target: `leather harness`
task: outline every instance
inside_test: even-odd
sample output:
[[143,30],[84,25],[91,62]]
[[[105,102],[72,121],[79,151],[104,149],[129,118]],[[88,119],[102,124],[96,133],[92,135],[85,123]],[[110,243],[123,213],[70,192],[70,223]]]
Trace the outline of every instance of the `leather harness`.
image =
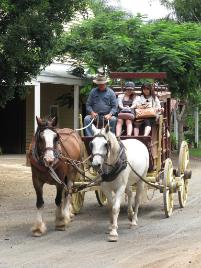
[[120,149],[119,156],[117,161],[114,166],[113,166],[111,171],[108,173],[103,173],[102,176],[102,180],[108,182],[110,182],[116,179],[119,173],[127,167],[127,157],[125,152],[125,148],[122,142],[120,141],[119,140]]
[[[124,145],[123,144],[121,141],[122,140],[118,140],[120,148],[118,155],[119,155],[117,162],[113,165],[111,170],[108,172],[101,172],[102,181],[110,182],[116,179],[119,173],[127,167],[127,158]],[[107,152],[106,156],[107,157],[110,145],[110,141],[107,140],[104,134],[98,133],[100,134],[95,135],[94,138],[99,137],[103,137],[107,142]],[[91,155],[93,157],[97,155],[102,156],[100,157],[105,158],[104,154],[96,153]],[[110,166],[106,163],[103,164]]]

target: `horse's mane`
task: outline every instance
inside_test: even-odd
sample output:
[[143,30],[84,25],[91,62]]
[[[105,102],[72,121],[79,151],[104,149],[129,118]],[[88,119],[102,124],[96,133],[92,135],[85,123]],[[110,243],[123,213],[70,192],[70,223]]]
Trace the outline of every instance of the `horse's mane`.
[[110,131],[109,131],[106,133],[105,134],[107,138],[107,140],[109,140],[111,144],[111,148],[114,149],[119,148],[119,143],[114,133]]

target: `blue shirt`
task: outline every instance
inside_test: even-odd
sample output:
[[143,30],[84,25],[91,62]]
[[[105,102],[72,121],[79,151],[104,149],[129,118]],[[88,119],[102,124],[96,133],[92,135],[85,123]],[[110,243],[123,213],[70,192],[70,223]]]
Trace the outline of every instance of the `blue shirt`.
[[88,97],[86,104],[86,109],[88,114],[90,114],[92,111],[103,115],[109,114],[114,115],[117,113],[117,101],[116,96],[114,92],[111,88],[107,87],[106,88],[104,91],[100,91],[97,87],[92,89]]

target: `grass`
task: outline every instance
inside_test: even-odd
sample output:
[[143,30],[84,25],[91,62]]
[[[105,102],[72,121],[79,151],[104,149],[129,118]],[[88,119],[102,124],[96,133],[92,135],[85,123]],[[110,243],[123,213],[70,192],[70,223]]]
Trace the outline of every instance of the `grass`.
[[201,158],[201,148],[192,148],[188,151],[190,151],[190,156],[194,157],[198,157]]

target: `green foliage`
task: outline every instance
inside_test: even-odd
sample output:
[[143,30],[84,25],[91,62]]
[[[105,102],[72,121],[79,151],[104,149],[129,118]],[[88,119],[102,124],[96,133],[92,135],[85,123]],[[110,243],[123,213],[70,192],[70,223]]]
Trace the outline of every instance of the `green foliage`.
[[176,146],[177,148],[177,142],[176,137],[174,133],[170,133],[171,148],[172,152],[173,151],[177,149]]
[[62,23],[69,21],[76,10],[84,8],[85,0],[59,0],[26,0],[14,1],[4,0],[0,2],[0,87],[0,106],[4,106],[8,100],[12,99],[16,92],[20,95],[25,95],[25,90],[24,86],[25,81],[30,81],[31,77],[36,76],[39,72],[41,67],[49,64],[55,55],[55,48],[57,44],[57,41],[63,30]]
[[198,98],[201,82],[201,24],[189,23],[178,24],[177,22],[164,20],[143,24],[141,17],[133,17],[124,12],[112,10],[106,13],[101,13],[94,18],[88,20],[76,27],[69,33],[63,37],[61,54],[67,51],[76,59],[84,61],[92,68],[97,70],[99,66],[106,66],[109,71],[149,71],[164,71],[169,75],[167,80],[174,95],[183,99],[187,99],[198,103]]
[[123,12],[117,11],[112,11],[109,13],[100,13],[100,15],[94,18],[90,19],[86,21],[76,28],[72,29],[71,33],[65,35],[63,42],[63,50],[60,52],[62,53],[66,51],[70,52],[73,57],[79,60],[82,60],[88,64],[91,68],[96,69],[100,66],[107,66],[111,70],[121,69],[128,68],[127,65],[132,66],[132,68],[135,68],[135,62],[131,63],[128,58],[130,53],[134,53],[137,48],[134,44],[136,39],[138,35],[138,29],[140,28],[141,22],[139,18],[132,18],[127,15]]
[[196,22],[200,23],[201,21],[201,1],[199,0],[161,0],[161,3],[165,5],[169,8],[171,8],[174,12],[178,21],[183,22]]
[[[188,106],[187,112],[187,116],[185,117],[185,121],[184,134],[185,140],[187,140],[189,144],[193,146],[194,147],[196,146],[195,141],[195,116],[194,111],[195,113],[195,108],[194,104],[192,104]],[[201,140],[201,124],[199,124],[199,129],[198,134],[199,132],[199,137]],[[199,122],[201,122],[201,112],[199,115]]]
[[157,71],[166,71],[168,75],[168,82],[175,95],[183,99],[186,98],[192,99],[196,101],[194,94],[200,87],[201,83],[201,78],[200,74],[201,68],[201,25],[193,23],[186,23],[180,24],[170,21],[160,21],[150,24],[144,25],[143,29],[149,36],[147,50],[144,52],[147,57],[145,57],[144,67],[148,70],[152,68]]
[[[115,10],[115,7],[110,5],[110,1],[108,0],[88,0],[88,4],[90,8],[93,12],[94,15],[96,16],[100,14],[101,13],[107,13],[109,12],[110,14],[110,11]],[[112,2],[118,2],[116,3],[120,2],[117,0]]]

